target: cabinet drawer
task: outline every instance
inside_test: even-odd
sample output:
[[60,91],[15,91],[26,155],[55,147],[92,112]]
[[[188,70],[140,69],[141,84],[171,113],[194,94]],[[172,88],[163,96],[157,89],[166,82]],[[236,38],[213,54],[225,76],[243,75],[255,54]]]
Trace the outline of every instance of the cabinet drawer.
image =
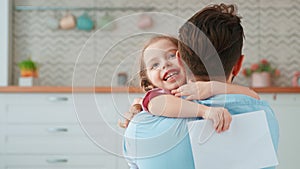
[[74,136],[87,137],[87,135],[91,136],[102,137],[110,137],[108,138],[119,136],[123,136],[125,130],[116,125],[115,123],[112,127],[112,124],[106,123],[97,124],[93,123],[87,123],[82,126],[79,124],[60,125],[56,124],[31,124],[33,125],[25,124],[9,124],[4,128],[5,127],[0,128],[0,130],[1,136],[9,138],[14,136],[19,137],[50,137],[55,136],[59,138],[60,137],[70,136],[70,137]]
[[13,154],[17,153],[18,154],[24,153],[28,154],[35,153],[43,153],[47,154],[60,153],[104,153],[104,151],[115,152],[120,152],[121,150],[122,138],[124,130],[120,129],[112,127],[104,123],[105,124],[89,124],[84,126],[87,133],[84,132],[79,125],[54,126],[52,125],[8,125],[5,135],[5,152]]
[[260,94],[261,99],[264,100],[265,100],[271,104],[288,105],[296,105],[294,104],[299,105],[300,103],[300,95],[298,94]]
[[73,107],[70,105],[37,105],[15,104],[9,104],[7,107],[6,118],[8,123],[51,123],[55,122],[60,123],[77,123],[77,119],[76,114]]
[[[5,128],[4,124],[1,124],[0,122],[0,155],[4,153],[5,147]],[[0,165],[1,163],[1,158],[0,160]]]
[[6,105],[2,103],[0,105],[0,124],[5,122],[5,119]]
[[40,168],[38,169],[45,168],[80,168],[84,169],[88,168],[107,169],[111,169],[116,168],[117,158],[111,155],[37,155],[39,156],[31,155],[19,155],[21,156],[15,155],[8,155],[6,156],[5,157],[5,167],[8,168]]
[[[38,136],[42,137],[55,136],[59,137],[62,136],[81,136],[85,137],[85,134],[79,124],[75,124],[71,125],[72,124],[67,125],[51,124],[34,124],[30,125],[18,124],[8,124],[6,127],[6,131],[5,135],[9,137],[14,136],[26,136],[24,137]],[[95,130],[96,128],[101,129],[100,124],[100,126],[94,125],[90,125],[94,126]]]
[[33,136],[29,137],[15,136],[11,136],[6,139],[7,141],[6,146],[5,144],[6,153],[11,154],[53,154],[68,153],[77,154],[84,153],[101,154],[105,154],[105,150],[103,150],[101,144],[105,145],[105,147],[110,146],[109,148],[116,149],[113,151],[117,151],[116,143],[116,139],[107,137],[92,137],[99,141],[99,146],[93,143],[92,140],[87,137],[67,137],[63,136],[57,137],[58,136],[46,137],[39,137]]
[[71,104],[73,103],[72,94],[68,94],[54,93],[53,94],[39,93],[34,94],[26,93],[21,94],[19,93],[10,93],[8,94],[1,94],[0,97],[3,99],[4,103],[11,104],[15,103],[24,104],[50,104],[48,103],[57,104],[61,104],[59,103],[67,104]]
[[[98,124],[90,123],[83,126],[78,125],[80,124],[68,125],[41,124],[35,125],[15,124],[11,124],[7,125],[7,128],[4,134],[5,138],[5,148],[2,150],[8,153],[18,153],[16,154],[25,153],[66,153],[64,152],[73,153],[103,153],[104,150],[110,152],[118,152],[118,154],[121,154],[121,148],[124,130],[117,126],[118,125],[111,126],[111,124],[104,123]],[[83,129],[80,127],[84,127]]]
[[113,109],[113,102],[106,102],[105,104],[101,102],[99,106],[94,103],[89,103],[73,105],[63,104],[43,104],[45,105],[39,104],[35,105],[31,104],[8,104],[6,110],[4,117],[8,123],[52,123],[72,123],[85,122],[83,123],[90,122],[104,122],[117,123],[118,119],[122,118],[117,111]]

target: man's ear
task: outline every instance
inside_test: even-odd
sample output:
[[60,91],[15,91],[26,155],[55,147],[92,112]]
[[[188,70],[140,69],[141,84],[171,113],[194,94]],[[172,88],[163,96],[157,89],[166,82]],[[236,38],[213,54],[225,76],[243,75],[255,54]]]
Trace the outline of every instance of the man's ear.
[[234,75],[232,76],[237,76],[239,72],[241,69],[244,58],[244,55],[241,55],[236,64],[233,68],[232,74]]

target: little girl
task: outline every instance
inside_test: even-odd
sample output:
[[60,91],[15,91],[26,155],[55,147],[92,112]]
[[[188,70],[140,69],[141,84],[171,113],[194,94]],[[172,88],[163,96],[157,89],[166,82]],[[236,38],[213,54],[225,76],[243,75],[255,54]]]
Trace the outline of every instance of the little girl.
[[[142,110],[144,110],[154,115],[170,117],[200,117],[212,120],[215,128],[218,133],[228,129],[231,121],[231,116],[227,109],[220,107],[209,107],[176,97],[173,94],[180,96],[186,95],[189,100],[194,99],[204,99],[217,94],[233,93],[245,94],[255,98],[259,98],[257,94],[248,88],[240,86],[213,81],[207,82],[196,82],[192,84],[196,87],[192,93],[188,90],[190,85],[186,85],[186,75],[185,70],[181,61],[176,55],[178,40],[175,38],[168,36],[157,36],[149,40],[150,41],[144,47],[140,61],[140,69],[139,73],[141,86],[146,93],[143,99],[135,99],[134,104],[130,109],[129,113],[125,114],[126,121],[123,123],[119,123],[121,127],[126,127],[134,115]],[[217,86],[217,88],[222,87],[223,89],[227,88],[227,91],[217,90],[212,91],[212,86]]]

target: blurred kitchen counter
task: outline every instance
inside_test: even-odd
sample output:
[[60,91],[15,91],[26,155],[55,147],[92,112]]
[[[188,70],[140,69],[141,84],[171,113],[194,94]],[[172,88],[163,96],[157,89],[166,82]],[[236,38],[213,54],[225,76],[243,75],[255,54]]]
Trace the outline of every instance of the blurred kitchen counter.
[[40,86],[28,87],[12,86],[9,86],[5,87],[0,87],[0,93],[68,93],[77,92],[88,93],[92,92],[101,93],[128,93],[126,92],[133,93],[142,93],[142,91],[140,88],[136,87],[77,87],[57,86]]
[[[0,93],[61,93],[82,92],[86,92],[107,93],[128,93],[126,92],[135,93],[140,93],[144,92],[138,87],[75,87],[75,88],[64,86],[42,86],[26,87],[12,86],[8,86],[6,87],[0,87]],[[267,87],[263,88],[253,88],[253,90],[259,93],[300,93],[300,87]]]

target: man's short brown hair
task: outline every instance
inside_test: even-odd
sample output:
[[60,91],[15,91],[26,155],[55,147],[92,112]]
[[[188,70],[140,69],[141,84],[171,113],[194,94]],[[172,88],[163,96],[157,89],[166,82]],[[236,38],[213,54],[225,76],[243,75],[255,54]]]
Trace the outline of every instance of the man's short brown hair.
[[[227,5],[221,4],[207,7],[192,16],[179,30],[179,52],[182,58],[185,63],[195,76],[211,79],[211,76],[226,76],[226,80],[229,76],[233,67],[237,62],[241,54],[243,43],[244,34],[242,25],[239,17],[235,14],[236,10],[234,5]],[[218,56],[217,60],[211,58]],[[213,50],[209,49],[212,45]],[[215,63],[219,61],[220,64]],[[222,71],[219,70],[221,66]]]

